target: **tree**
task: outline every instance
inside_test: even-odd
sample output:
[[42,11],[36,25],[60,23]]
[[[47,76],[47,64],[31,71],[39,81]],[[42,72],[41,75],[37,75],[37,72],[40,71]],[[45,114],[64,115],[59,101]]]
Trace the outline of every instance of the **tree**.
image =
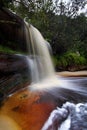
[[[9,8],[15,12],[21,17],[26,19],[29,23],[33,24],[36,28],[38,28],[45,38],[50,42],[53,49],[54,54],[57,55],[61,55],[70,50],[73,51],[77,51],[78,49],[81,53],[84,49],[85,51],[84,56],[86,53],[86,44],[87,38],[86,40],[87,32],[87,19],[84,14],[84,16],[82,16],[80,15],[79,10],[80,10],[84,9],[87,3],[87,0],[70,0],[67,2],[66,0],[66,2],[62,0],[55,0],[54,4],[52,0],[13,0],[9,2],[4,0],[1,0],[3,4],[5,7]],[[80,49],[82,45],[83,47],[84,48]]]
[[55,13],[59,15],[65,15],[69,17],[75,17],[79,15],[79,11],[80,13],[82,9],[84,9],[87,4],[87,0],[70,0],[67,2],[66,0],[65,2],[62,0],[56,0],[55,3]]

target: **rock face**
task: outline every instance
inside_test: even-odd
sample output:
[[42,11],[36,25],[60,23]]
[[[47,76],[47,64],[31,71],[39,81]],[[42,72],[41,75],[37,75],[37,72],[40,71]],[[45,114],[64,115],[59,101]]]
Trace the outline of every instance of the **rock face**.
[[27,58],[27,56],[20,55],[0,54],[0,99],[2,100],[5,95],[5,97],[8,96],[10,94],[11,94],[16,91],[26,86],[26,84],[30,84],[31,81],[30,76],[30,72],[28,63]]
[[27,60],[26,61],[26,56],[21,55],[9,54],[2,54],[1,52],[0,57],[0,72],[2,73],[6,73],[4,74],[9,73],[16,73],[17,71],[17,73],[22,71],[24,69],[28,67]]
[[73,72],[78,71],[87,70],[87,66],[85,65],[76,65],[72,66],[65,66],[67,67],[61,66],[57,66],[55,67],[56,71],[61,71],[59,72],[64,71],[68,71]]
[[[42,127],[44,123],[48,117],[52,110],[54,110],[56,106],[56,102],[55,104],[54,99],[49,93],[33,91],[30,91],[28,87],[28,89],[25,88],[25,89],[18,92],[9,97],[8,100],[6,100],[0,110],[0,125],[1,130],[2,130],[2,126],[5,128],[3,129],[9,130],[9,125],[8,125],[6,129],[6,125],[7,123],[5,122],[9,122],[10,124],[10,120],[11,120],[13,120],[15,124],[14,127],[20,126],[21,130],[41,130]],[[7,117],[9,118],[11,119],[6,121]],[[10,127],[10,129],[14,130],[13,129],[13,127]],[[6,118],[5,119],[4,115],[5,117],[6,115]],[[3,122],[3,117],[4,119],[4,121]],[[4,124],[4,126],[2,125]],[[15,129],[17,130],[17,128]],[[20,130],[19,128],[18,130]]]
[[[26,49],[26,45],[25,42],[26,44],[25,29],[25,25],[23,19],[22,19],[18,16],[9,10],[4,8],[0,8],[0,43],[1,45],[9,47],[15,50],[17,49],[25,51],[28,49]],[[11,43],[11,44],[8,43],[12,42]]]
[[[27,62],[27,58],[26,56],[22,56],[16,55],[6,54],[0,53],[0,101],[1,101],[10,94],[11,94],[16,91],[26,86],[26,84],[29,84],[30,82],[30,72],[29,67]],[[9,10],[0,5],[0,47],[7,47],[11,49],[12,50],[21,51],[25,52],[27,49],[26,44],[25,29],[25,25],[23,19],[22,19],[18,16]],[[1,2],[2,4],[2,1]]]

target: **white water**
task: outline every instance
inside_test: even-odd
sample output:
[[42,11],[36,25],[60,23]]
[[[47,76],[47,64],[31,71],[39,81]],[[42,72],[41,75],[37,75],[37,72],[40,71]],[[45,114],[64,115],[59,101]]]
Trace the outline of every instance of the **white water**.
[[[85,103],[86,104],[79,103],[75,105],[75,104],[67,102],[68,103],[65,103],[60,109],[59,107],[51,112],[50,116],[46,122],[45,123],[42,129],[40,130],[87,130],[87,104]],[[57,124],[55,127],[55,123]]]
[[[40,33],[36,28],[31,25],[28,25],[27,22],[25,28],[27,44],[29,52],[28,61],[31,72],[31,77],[32,83],[29,87],[29,90],[31,87],[31,90],[38,90],[42,91],[44,90],[52,94],[52,96],[58,97],[57,98],[57,99],[61,97],[61,98],[65,100],[68,94],[70,98],[71,97],[76,98],[78,97],[73,97],[73,95],[71,93],[73,91],[77,93],[76,95],[79,94],[82,96],[83,96],[87,97],[87,92],[86,88],[83,88],[77,85],[75,84],[77,83],[71,83],[71,81],[69,80],[65,80],[62,78],[55,75],[54,67],[47,47],[46,42]],[[69,129],[71,126],[71,116],[70,114],[74,115],[77,114],[77,122],[80,116],[81,118],[81,113],[78,118],[78,114],[80,110],[78,105],[73,105],[73,110],[75,110],[76,111],[72,111],[72,104],[68,103],[70,104],[65,104],[65,108],[57,109],[59,110],[54,110],[51,114],[51,115],[43,127],[42,130],[56,130],[55,125],[55,123],[54,123],[56,120],[65,119],[65,115],[67,118],[62,124],[62,120],[59,128],[59,126],[58,125],[58,130],[69,130]],[[63,94],[60,93],[58,88],[62,88],[63,92],[64,92]],[[72,130],[79,130],[79,122],[78,125],[78,129],[77,129],[76,125],[77,126],[75,122],[75,129]],[[72,91],[70,93],[65,91],[65,93],[64,90],[64,89]],[[54,90],[54,88],[57,88],[57,91]],[[84,117],[84,121],[85,123],[85,119]],[[70,111],[70,112],[68,111],[69,109]],[[82,121],[81,119],[80,123]],[[85,128],[84,125],[83,128]],[[74,122],[75,118],[73,121]],[[54,122],[52,121],[54,120]],[[82,128],[81,130],[83,130]],[[60,116],[57,116],[58,115]],[[86,127],[87,129],[87,126]],[[52,129],[49,129],[50,128]]]
[[63,88],[79,92],[83,93],[87,92],[85,90],[66,80],[61,79],[61,77],[55,75],[54,67],[52,62],[50,54],[47,45],[48,47],[47,42],[43,37],[39,31],[34,27],[26,22],[25,23],[25,30],[27,45],[29,53],[28,60],[31,73],[31,81],[32,79],[31,89],[35,89],[42,90],[40,89],[44,90],[42,89],[49,91],[50,88],[57,87]]
[[53,63],[52,63],[50,55],[46,44],[47,44],[45,40],[37,29],[31,25],[28,25],[26,22],[26,29],[25,27],[26,32],[27,46],[28,44],[29,52],[29,62],[31,69],[31,78],[33,83],[35,83],[40,82],[40,81],[45,79],[54,75],[54,70]]

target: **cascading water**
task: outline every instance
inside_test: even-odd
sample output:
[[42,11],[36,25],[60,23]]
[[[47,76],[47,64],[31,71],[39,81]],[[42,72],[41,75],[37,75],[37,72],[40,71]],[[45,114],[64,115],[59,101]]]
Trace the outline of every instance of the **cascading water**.
[[[46,43],[46,42],[40,33],[36,28],[31,25],[28,25],[26,22],[26,26],[25,28],[27,43],[29,50],[29,57],[28,55],[29,66],[31,69],[31,76],[32,82],[31,86],[28,86],[32,89],[30,90],[37,90],[37,89],[42,91],[43,90],[47,91],[53,95],[55,97],[60,98],[64,100],[68,100],[67,98],[67,94],[68,94],[70,98],[72,97],[71,92],[72,91],[77,93],[74,93],[75,97],[73,99],[78,97],[75,96],[78,94],[80,94],[80,96],[84,96],[87,100],[87,95],[86,88],[83,89],[83,88],[72,83],[66,80],[61,79],[61,77],[56,77],[54,69],[50,56]],[[74,117],[76,112],[77,116],[77,120],[82,116],[80,112],[83,111],[77,106],[80,104],[75,105],[75,104],[68,103],[68,106],[66,102],[65,106],[67,107],[63,108],[58,108],[58,110],[56,110],[54,110],[46,123],[43,127],[42,130],[55,130],[60,129],[58,130],[63,130],[65,129],[65,126],[63,126],[59,127],[58,124],[59,123],[63,122],[67,117],[68,119],[68,127],[66,127],[67,130],[72,129],[72,126],[70,126],[72,123],[72,115],[70,120],[70,115],[74,114],[73,118]],[[79,126],[74,128],[75,125],[76,127],[76,124],[73,125],[73,129],[74,130],[78,130],[79,128]],[[63,93],[61,94],[60,88],[62,89]],[[65,121],[65,125],[67,125],[67,121]],[[86,127],[87,129],[87,124],[84,128],[84,125],[83,128],[81,130]],[[72,110],[72,105],[73,107],[73,113]],[[83,116],[85,117],[85,113]],[[86,106],[84,105],[83,105],[84,107]],[[77,98],[78,101],[79,103],[79,101]],[[56,111],[56,115],[55,112],[55,111]],[[57,88],[57,92],[56,90]],[[68,93],[66,93],[67,91]],[[79,116],[78,115],[79,112]],[[56,121],[56,125],[55,123]],[[86,105],[87,107],[87,104]],[[86,115],[87,117],[87,114]],[[80,121],[81,123],[81,120]]]
[[[10,82],[13,81],[11,86],[11,90],[16,87],[20,87],[18,82],[18,84],[15,82],[19,81],[20,81],[24,87],[15,93],[12,93],[12,94],[8,96],[7,100],[3,101],[3,104],[1,104],[0,111],[0,130],[53,130],[84,130],[82,129],[87,130],[87,104],[77,104],[79,103],[83,101],[83,102],[87,101],[87,91],[86,87],[78,87],[78,85],[82,83],[83,81],[85,86],[87,86],[86,82],[87,78],[86,79],[81,81],[81,79],[72,79],[74,80],[67,78],[67,79],[56,76],[52,62],[50,56],[47,46],[48,46],[47,43],[42,36],[38,30],[31,25],[26,24],[25,22],[25,32],[27,44],[27,47],[29,51],[29,55],[25,56],[21,55],[21,61],[23,57],[23,62],[20,62],[20,58],[18,58],[18,63],[20,63],[16,71],[16,69],[16,63],[12,62],[14,64],[13,66],[9,65],[14,68],[15,68],[15,70],[11,71],[11,75],[8,77],[8,73],[6,73],[7,75],[5,81],[3,76],[1,81],[2,82],[1,87],[3,88],[2,84],[5,82],[5,88],[8,87],[10,88]],[[30,82],[30,70],[31,72],[31,81],[32,81],[31,85],[27,86]],[[14,82],[14,76],[16,72],[17,74],[17,80],[16,78]],[[14,62],[14,58],[13,61],[11,56],[10,58],[6,58]],[[24,63],[25,66],[21,66],[21,63]],[[13,77],[9,80],[8,80],[10,76]],[[21,74],[22,68],[20,67],[23,67],[23,71]],[[54,108],[58,105],[57,109]],[[29,78],[29,82],[27,84],[27,82]],[[9,83],[7,87],[6,83]],[[51,116],[48,118],[49,114]],[[71,82],[74,81],[74,84]],[[68,101],[69,103],[64,102]],[[28,60],[28,64],[26,63]],[[6,68],[8,64],[6,64]],[[28,79],[28,75],[29,73],[29,77]],[[77,85],[76,83],[80,83]],[[69,102],[73,102],[75,103],[71,103]],[[29,64],[29,69],[28,67]],[[21,68],[20,70],[18,69]],[[68,121],[68,126],[67,124]]]
[[28,25],[26,22],[26,32],[25,30],[26,34],[27,43],[29,50],[29,62],[31,69],[31,78],[33,83],[36,83],[42,81],[42,80],[48,78],[46,77],[50,77],[56,74],[54,74],[54,69],[50,56],[48,49],[46,44],[47,44],[45,40],[37,29],[31,25]]
[[[81,92],[85,93],[85,90],[81,90],[83,89],[79,87],[79,89],[75,84],[73,85],[70,81],[70,83],[65,80],[61,79],[62,78],[58,76],[57,77],[55,73],[53,64],[51,58],[47,45],[47,41],[46,41],[38,30],[34,27],[26,22],[25,23],[25,30],[27,45],[29,54],[28,59],[29,65],[31,72],[31,78],[32,82],[31,89],[45,89],[45,90],[56,87],[58,88],[60,87],[66,89],[77,91],[79,92],[77,93],[83,93]],[[49,91],[52,93],[53,93],[53,91]]]

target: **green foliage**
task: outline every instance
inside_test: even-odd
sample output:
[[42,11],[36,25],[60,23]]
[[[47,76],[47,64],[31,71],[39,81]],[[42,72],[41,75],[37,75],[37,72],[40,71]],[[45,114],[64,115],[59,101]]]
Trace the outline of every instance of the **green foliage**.
[[9,53],[14,53],[14,51],[7,47],[5,47],[1,45],[0,46],[0,52]]
[[70,65],[85,65],[86,63],[86,59],[82,56],[79,55],[81,54],[70,52],[69,52],[65,54],[64,57],[66,60],[69,66]]
[[0,45],[0,52],[4,53],[13,54],[25,54],[25,53],[17,50],[16,52],[16,50],[12,50],[11,48]]
[[63,55],[61,56],[54,56],[53,59],[54,65],[57,67],[62,67],[66,68],[71,66],[72,68],[72,66],[85,65],[87,64],[87,59],[83,56],[78,55],[77,53],[72,52],[68,52]]
[[[25,0],[18,1],[18,2],[15,0],[10,0],[4,1],[6,0],[1,0],[5,7],[9,8],[14,11],[21,17],[26,19],[29,23],[34,25],[37,29],[38,28],[43,35],[45,39],[47,39],[50,43],[52,47],[54,56],[53,60],[55,64],[55,66],[62,66],[64,67],[76,65],[85,65],[87,61],[87,18],[85,15],[85,13],[79,14],[78,11],[84,8],[86,4],[87,0],[84,1],[80,0],[71,0],[68,2],[61,1],[57,0],[55,0],[54,5],[52,0],[45,1],[41,0],[27,0],[30,2],[26,2]],[[14,47],[14,46],[18,47],[19,46],[15,44],[15,45],[13,43],[13,49]],[[79,56],[76,52],[79,52],[80,54]]]

